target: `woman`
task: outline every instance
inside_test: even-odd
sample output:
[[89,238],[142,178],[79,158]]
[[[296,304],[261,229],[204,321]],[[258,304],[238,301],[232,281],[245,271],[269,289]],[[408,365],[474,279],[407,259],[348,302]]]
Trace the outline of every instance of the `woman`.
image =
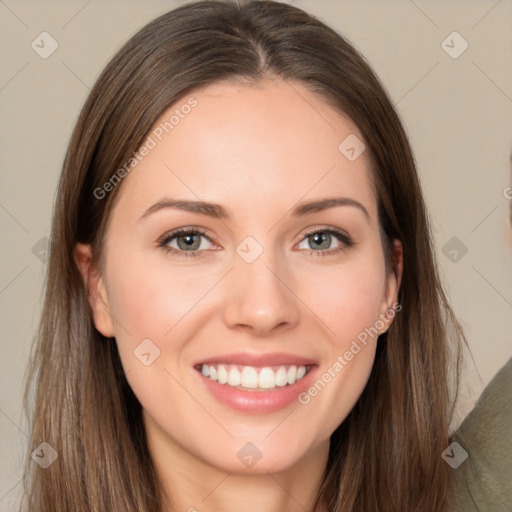
[[205,1],[183,6],[151,22],[126,43],[99,77],[78,119],[64,163],[55,205],[45,301],[32,369],[35,391],[32,451],[45,441],[55,452],[54,461],[45,468],[31,462],[27,493],[30,510],[117,511],[224,510],[307,511],[449,511],[452,470],[440,455],[450,444],[449,428],[458,379],[458,360],[464,337],[445,296],[436,270],[427,216],[409,143],[388,95],[361,55],[337,33],[301,10],[282,3]]

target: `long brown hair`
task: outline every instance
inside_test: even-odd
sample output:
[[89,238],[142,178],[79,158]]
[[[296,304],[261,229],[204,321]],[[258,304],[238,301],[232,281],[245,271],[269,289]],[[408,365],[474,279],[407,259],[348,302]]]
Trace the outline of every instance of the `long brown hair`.
[[127,383],[115,343],[103,337],[94,327],[86,287],[73,257],[76,242],[92,244],[95,263],[99,263],[109,215],[122,182],[102,199],[96,193],[136,152],[161,114],[173,103],[190,95],[195,89],[222,80],[237,80],[250,86],[269,76],[302,83],[340,113],[350,116],[364,137],[378,198],[380,227],[384,236],[387,261],[391,261],[391,241],[398,238],[403,246],[404,267],[399,299],[402,308],[387,333],[381,335],[372,372],[365,389],[350,414],[332,435],[328,463],[314,510],[365,512],[411,511],[420,512],[443,511],[447,505],[452,471],[440,456],[450,441],[449,429],[459,378],[459,354],[465,338],[445,296],[436,268],[428,219],[409,142],[389,96],[367,63],[348,41],[316,18],[295,7],[272,1],[220,1],[199,1],[168,12],[143,28],[115,55],[96,82],[77,120],[64,161],[53,213],[50,256],[46,275],[44,304],[27,383],[26,404],[32,423],[30,452],[45,441],[55,449],[59,458],[45,470],[27,457],[26,498],[30,512],[119,512],[155,512],[163,510],[163,494],[149,452],[139,403]]

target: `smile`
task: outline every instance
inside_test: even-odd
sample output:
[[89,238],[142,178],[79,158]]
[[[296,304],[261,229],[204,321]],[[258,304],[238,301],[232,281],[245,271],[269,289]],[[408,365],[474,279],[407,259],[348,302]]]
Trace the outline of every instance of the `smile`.
[[246,391],[267,391],[275,388],[289,386],[294,384],[302,379],[311,369],[311,365],[286,365],[261,367],[245,366],[230,364],[203,364],[195,368],[201,371],[203,376],[219,383],[238,389]]

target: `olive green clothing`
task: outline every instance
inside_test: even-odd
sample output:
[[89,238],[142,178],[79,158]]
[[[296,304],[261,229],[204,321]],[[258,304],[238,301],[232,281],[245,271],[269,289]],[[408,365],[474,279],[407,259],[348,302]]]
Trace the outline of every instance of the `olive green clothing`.
[[457,457],[466,458],[455,470],[455,484],[453,492],[454,505],[453,512],[512,512],[512,357],[486,387],[474,408],[468,415],[453,436],[453,441],[459,444],[465,452],[455,445],[448,453],[448,459],[452,461]]

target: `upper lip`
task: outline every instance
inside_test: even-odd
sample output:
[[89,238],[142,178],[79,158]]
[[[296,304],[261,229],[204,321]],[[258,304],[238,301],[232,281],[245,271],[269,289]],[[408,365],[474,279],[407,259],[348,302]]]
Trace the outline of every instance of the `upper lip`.
[[259,367],[285,365],[289,365],[304,366],[318,364],[315,360],[297,355],[285,353],[269,353],[265,354],[247,353],[231,353],[212,357],[208,357],[196,362],[194,366],[205,364],[229,364],[247,366]]

